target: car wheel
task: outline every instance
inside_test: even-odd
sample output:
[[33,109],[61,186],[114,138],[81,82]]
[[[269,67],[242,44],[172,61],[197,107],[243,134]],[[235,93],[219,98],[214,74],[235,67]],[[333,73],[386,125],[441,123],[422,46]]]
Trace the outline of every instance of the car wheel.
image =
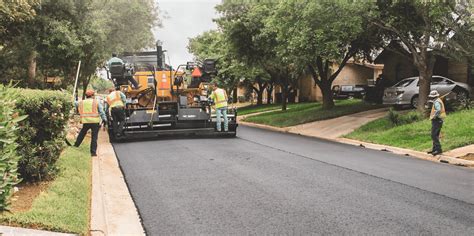
[[420,96],[416,95],[411,99],[411,105],[413,108],[417,108],[419,99],[419,97]]
[[461,90],[463,91],[460,91],[456,92],[456,96],[457,100],[462,101],[469,99],[469,95],[467,91]]
[[470,97],[468,92],[464,90],[463,90],[456,92],[456,102],[463,108],[467,108],[469,106],[470,102]]

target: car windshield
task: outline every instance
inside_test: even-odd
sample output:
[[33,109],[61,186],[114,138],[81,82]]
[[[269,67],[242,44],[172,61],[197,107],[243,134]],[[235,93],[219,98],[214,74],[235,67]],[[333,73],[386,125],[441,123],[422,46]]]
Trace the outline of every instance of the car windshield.
[[406,79],[408,80],[403,80],[394,85],[393,87],[406,87],[410,85],[414,80],[415,79]]

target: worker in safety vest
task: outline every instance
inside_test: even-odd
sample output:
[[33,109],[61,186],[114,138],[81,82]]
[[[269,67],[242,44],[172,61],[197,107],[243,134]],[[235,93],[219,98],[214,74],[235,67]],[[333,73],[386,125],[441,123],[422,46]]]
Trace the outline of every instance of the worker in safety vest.
[[97,145],[98,133],[100,128],[101,120],[106,121],[106,116],[104,112],[103,108],[99,100],[94,97],[95,92],[92,90],[86,90],[86,99],[76,103],[80,116],[81,122],[83,126],[75,142],[74,146],[79,147],[83,140],[89,129],[91,130],[91,141],[90,150],[91,156],[97,156]]
[[110,113],[112,117],[112,124],[115,135],[117,137],[121,136],[123,132],[123,130],[125,119],[125,110],[126,98],[125,94],[120,91],[120,87],[116,87],[115,89],[110,89],[110,94],[107,96],[106,101],[107,105],[107,109]]
[[228,104],[227,103],[228,98],[225,90],[220,88],[218,88],[217,83],[213,83],[213,91],[209,97],[209,98],[213,99],[215,105],[216,111],[216,127],[218,132],[222,131],[221,130],[221,116],[223,116],[224,120],[224,131],[228,133],[228,127],[227,108]]
[[434,156],[442,153],[442,150],[439,138],[441,129],[443,124],[443,120],[446,116],[445,107],[443,102],[439,95],[438,91],[434,90],[430,92],[429,97],[433,100],[433,104],[430,115],[430,119],[432,124],[431,132],[431,136],[433,143],[432,151],[428,152],[428,153],[433,155]]
[[[107,67],[110,71],[110,68],[113,66],[111,65],[116,65],[122,67],[125,65],[124,61],[118,57],[116,53],[112,53],[112,58],[110,58],[107,62]],[[125,76],[126,79],[132,84],[134,89],[138,89],[142,87],[141,86],[133,77],[134,76]]]

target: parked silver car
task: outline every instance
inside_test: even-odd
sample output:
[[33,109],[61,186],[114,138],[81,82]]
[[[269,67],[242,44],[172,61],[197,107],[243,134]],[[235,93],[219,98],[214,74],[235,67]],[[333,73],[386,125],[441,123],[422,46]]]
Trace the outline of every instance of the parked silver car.
[[[419,89],[419,77],[410,77],[400,81],[396,84],[392,86],[385,89],[383,99],[383,104],[396,105],[394,106],[410,105],[416,107],[418,103]],[[440,76],[433,76],[431,83],[431,90],[437,90],[440,94],[442,96],[452,91],[453,91],[452,96],[450,93],[450,97],[457,98],[469,98],[472,94],[472,90],[469,85],[460,82],[456,82],[444,77]]]

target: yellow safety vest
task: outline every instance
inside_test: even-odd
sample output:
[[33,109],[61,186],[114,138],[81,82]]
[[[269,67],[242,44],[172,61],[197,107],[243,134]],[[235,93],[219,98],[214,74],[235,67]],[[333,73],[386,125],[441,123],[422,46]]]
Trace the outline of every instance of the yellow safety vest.
[[122,92],[118,91],[115,91],[111,93],[107,96],[107,102],[110,108],[111,107],[117,107],[124,106],[124,104],[121,98],[120,93]]
[[217,109],[218,108],[227,107],[228,106],[227,101],[227,95],[225,91],[226,90],[220,89],[216,89],[213,93],[213,97],[215,101],[215,105]]
[[[443,102],[442,99],[438,98],[435,102],[438,101],[441,105],[441,109],[439,117],[443,119],[446,117],[445,107]],[[435,117],[436,110],[435,110],[434,101],[433,104],[430,115],[430,120],[434,119]]]
[[79,102],[78,110],[79,110],[82,125],[83,124],[95,123],[99,124],[101,120],[98,109],[98,101],[95,99],[87,99]]

